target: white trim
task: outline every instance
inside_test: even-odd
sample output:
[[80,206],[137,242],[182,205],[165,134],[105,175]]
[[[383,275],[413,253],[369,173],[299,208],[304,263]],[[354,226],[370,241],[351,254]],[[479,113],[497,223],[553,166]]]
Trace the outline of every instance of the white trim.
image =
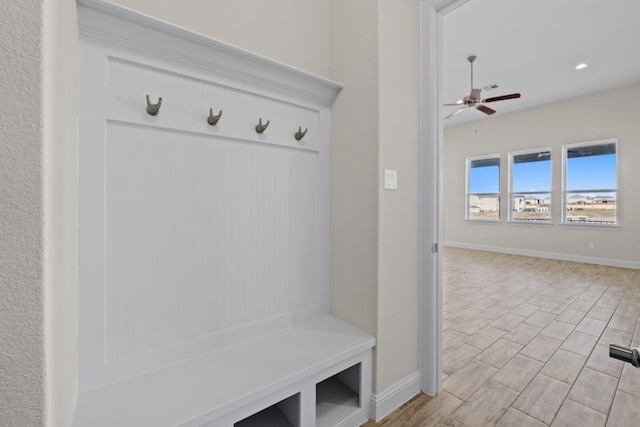
[[430,395],[436,395],[442,387],[442,254],[439,249],[435,254],[431,247],[439,247],[442,240],[443,230],[442,176],[443,172],[442,143],[443,138],[442,119],[442,84],[443,14],[423,0],[420,10],[421,43],[420,48],[421,71],[420,92],[420,109],[419,174],[419,219],[420,264],[419,279],[419,365],[421,373],[421,390]]
[[372,394],[371,399],[371,413],[376,422],[378,422],[406,402],[416,395],[421,392],[421,382],[422,374],[420,371],[416,371],[390,387],[378,394]]
[[[618,167],[619,151],[618,138],[606,138],[608,139],[597,140],[585,142],[565,144],[561,146],[562,154],[562,183],[561,192],[562,196],[561,204],[562,210],[561,225],[566,225],[579,226],[581,225],[567,221],[567,197],[569,193],[596,192],[603,192],[609,190],[597,189],[586,189],[569,191],[567,188],[568,182],[567,172],[568,150],[572,148],[590,146],[594,145],[615,144],[616,154],[615,164],[616,176],[616,189],[608,192],[616,192],[616,223],[608,226],[615,228],[620,226],[618,214],[619,210],[618,206],[619,200],[618,194],[619,190],[619,172]],[[585,224],[585,226],[593,226],[593,224]],[[601,227],[608,225],[602,225]]]
[[210,38],[114,4],[101,0],[78,0],[79,29],[80,37],[88,37],[127,49],[150,53],[163,60],[198,69],[203,69],[236,80],[240,80],[244,84],[251,83],[257,88],[276,89],[296,98],[330,107],[343,85],[330,80]]
[[445,246],[494,252],[509,254],[534,257],[594,264],[635,269],[640,269],[640,262],[605,258],[589,257],[577,255],[557,253],[542,251],[536,251],[502,247],[498,247],[457,242],[445,241]]

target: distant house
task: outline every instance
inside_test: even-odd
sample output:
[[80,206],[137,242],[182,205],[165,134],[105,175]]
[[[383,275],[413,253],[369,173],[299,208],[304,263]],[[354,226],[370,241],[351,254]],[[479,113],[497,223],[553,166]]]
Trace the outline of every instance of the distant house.
[[615,199],[614,197],[606,196],[597,196],[593,198],[593,203],[598,204],[613,204],[615,203]]
[[568,197],[567,203],[570,205],[584,205],[588,203],[589,203],[589,201],[587,197],[583,195],[576,195],[569,198]]
[[485,196],[471,195],[469,201],[469,212],[475,213],[484,212],[494,212],[499,211],[499,197],[495,196]]

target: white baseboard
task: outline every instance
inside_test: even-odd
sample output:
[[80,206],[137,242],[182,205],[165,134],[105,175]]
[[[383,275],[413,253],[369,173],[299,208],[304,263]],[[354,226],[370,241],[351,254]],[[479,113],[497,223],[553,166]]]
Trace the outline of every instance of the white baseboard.
[[421,371],[416,371],[390,387],[378,394],[372,394],[371,400],[372,418],[377,422],[392,412],[417,394],[421,392]]
[[499,247],[447,241],[443,243],[446,246],[494,252],[509,254],[535,257],[595,264],[635,269],[640,269],[640,263],[631,261],[594,257],[590,257],[568,254],[557,253],[542,251],[537,251],[518,249],[513,248]]

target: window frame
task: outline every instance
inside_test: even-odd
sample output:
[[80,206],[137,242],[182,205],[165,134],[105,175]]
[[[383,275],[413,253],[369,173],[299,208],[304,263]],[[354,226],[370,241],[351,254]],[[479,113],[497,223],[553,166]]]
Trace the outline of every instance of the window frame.
[[[465,159],[466,165],[465,171],[466,175],[465,180],[465,221],[472,222],[493,223],[497,223],[501,222],[501,197],[502,161],[501,154],[498,153],[494,154],[468,157]],[[491,192],[473,193],[470,192],[471,186],[471,164],[475,161],[490,159],[497,159],[498,163],[498,191],[495,193]],[[498,219],[490,219],[472,218],[470,215],[470,198],[475,195],[476,196],[488,196],[495,195],[497,199],[498,207],[497,211],[498,215]]]
[[[553,152],[552,147],[544,147],[540,148],[521,150],[508,153],[508,190],[507,194],[508,200],[508,222],[515,224],[540,225],[548,225],[553,223],[552,206],[554,202],[553,191]],[[524,191],[518,192],[514,191],[514,157],[528,154],[541,153],[548,152],[550,165],[550,188],[546,191]],[[514,194],[521,194],[525,196],[529,195],[542,194],[548,195],[551,200],[549,207],[549,219],[534,219],[528,220],[514,219]]]
[[[562,225],[572,227],[619,228],[620,224],[619,213],[619,146],[617,137],[606,139],[562,145]],[[602,188],[590,189],[578,189],[570,190],[567,188],[568,182],[568,169],[567,165],[568,159],[568,151],[573,148],[602,145],[614,144],[615,148],[615,188],[611,189]],[[616,213],[614,223],[606,223],[571,221],[568,220],[568,195],[576,193],[615,193]]]

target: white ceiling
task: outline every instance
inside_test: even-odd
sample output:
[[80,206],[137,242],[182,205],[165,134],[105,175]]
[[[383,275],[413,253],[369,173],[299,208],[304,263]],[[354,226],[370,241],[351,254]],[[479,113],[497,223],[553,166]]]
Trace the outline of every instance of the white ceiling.
[[[443,102],[454,103],[470,92],[470,65],[466,58],[470,55],[478,55],[474,65],[474,86],[479,89],[494,83],[499,88],[482,92],[483,98],[518,92],[523,96],[519,99],[500,101],[487,104],[498,112],[491,117],[477,110],[465,111],[443,122],[446,127],[469,121],[495,117],[502,114],[580,95],[622,86],[640,81],[640,0],[471,0],[444,16],[444,83]],[[587,62],[590,66],[581,72],[574,69],[579,62]],[[453,111],[459,107],[443,107],[443,116]]]

